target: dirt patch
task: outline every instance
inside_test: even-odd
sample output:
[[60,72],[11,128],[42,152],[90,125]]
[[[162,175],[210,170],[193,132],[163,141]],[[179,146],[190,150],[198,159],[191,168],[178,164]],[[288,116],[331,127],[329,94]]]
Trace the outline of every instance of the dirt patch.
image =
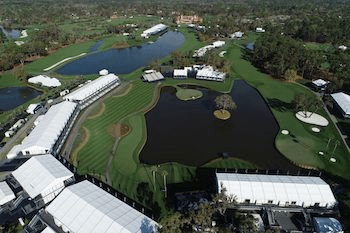
[[108,132],[112,137],[117,138],[117,137],[119,138],[124,137],[129,134],[130,130],[130,127],[128,125],[124,124],[112,124],[114,125],[110,125],[107,129]]
[[105,104],[103,103],[102,102],[101,107],[97,113],[91,116],[87,117],[87,119],[94,119],[102,115],[105,110]]

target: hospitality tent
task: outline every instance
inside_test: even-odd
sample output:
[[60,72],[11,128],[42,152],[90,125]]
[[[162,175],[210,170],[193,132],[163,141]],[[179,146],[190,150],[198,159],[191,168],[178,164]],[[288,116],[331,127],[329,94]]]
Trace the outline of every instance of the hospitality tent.
[[151,35],[156,34],[160,32],[165,30],[167,27],[166,25],[162,24],[158,24],[144,31],[141,35],[141,37],[146,37],[146,38],[150,36]]
[[130,233],[149,233],[157,231],[157,223],[140,212],[93,184],[86,180],[68,187],[62,191],[62,193],[46,208],[46,212],[52,216],[56,225],[62,228],[65,232],[84,233],[94,232],[105,233],[113,233],[117,232]]
[[226,189],[228,195],[232,195],[236,197],[236,201],[240,203],[271,204],[285,206],[294,205],[307,207],[316,206],[331,208],[336,204],[336,200],[328,184],[318,177],[304,176],[268,175],[252,174],[223,173],[216,173],[219,192],[224,188]]
[[114,74],[109,74],[100,77],[92,81],[78,89],[63,97],[64,100],[82,102],[93,96],[97,95],[98,94],[102,91],[114,84],[119,84],[119,77]]
[[59,80],[55,78],[52,78],[48,76],[44,75],[40,75],[28,79],[28,81],[29,83],[40,84],[44,86],[51,87],[56,87],[61,86],[61,84]]
[[13,158],[20,152],[24,155],[28,155],[43,154],[50,153],[53,147],[69,121],[73,113],[76,108],[77,104],[72,102],[64,101],[51,107],[30,134],[23,140],[21,144],[11,151],[7,156],[9,158]]
[[187,71],[188,73],[187,69],[174,69],[174,72],[173,77],[178,79],[187,78]]
[[15,196],[13,192],[9,186],[5,181],[1,182],[0,183],[0,206],[5,204],[14,199],[15,199]]
[[143,75],[143,79],[146,81],[151,82],[157,81],[165,79],[163,75],[159,72],[154,72],[150,73],[146,73]]
[[212,69],[207,68],[203,68],[203,69],[197,71],[196,78],[197,79],[211,80],[218,81],[224,81],[226,76],[226,74],[222,72],[212,70]]
[[331,94],[331,95],[333,99],[336,103],[339,108],[342,112],[343,116],[347,118],[350,118],[350,96],[342,92],[337,93]]
[[46,155],[34,156],[28,160],[22,165],[14,171],[12,173],[13,176],[19,183],[32,199],[40,195],[45,203],[47,203],[54,199],[62,190],[65,187],[64,182],[75,175],[63,165],[55,158],[50,154],[44,154]]

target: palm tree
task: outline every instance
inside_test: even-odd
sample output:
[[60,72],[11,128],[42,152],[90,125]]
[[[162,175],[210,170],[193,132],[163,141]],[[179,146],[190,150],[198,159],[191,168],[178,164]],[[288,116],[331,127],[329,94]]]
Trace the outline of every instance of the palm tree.
[[164,183],[164,189],[165,197],[167,197],[167,190],[166,177],[168,174],[169,173],[165,170],[162,170],[162,172]]
[[218,96],[215,98],[216,106],[221,109],[222,112],[228,109],[235,110],[237,107],[236,103],[234,102],[231,96],[227,94],[223,94],[223,95]]

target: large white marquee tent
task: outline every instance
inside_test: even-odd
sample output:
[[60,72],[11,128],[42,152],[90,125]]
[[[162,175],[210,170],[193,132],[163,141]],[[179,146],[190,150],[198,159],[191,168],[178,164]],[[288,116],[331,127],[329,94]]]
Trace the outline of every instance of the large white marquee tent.
[[50,153],[57,140],[68,122],[73,113],[76,108],[77,104],[72,102],[65,101],[51,107],[38,124],[28,136],[23,140],[21,144],[16,146],[8,153],[7,157],[12,158],[18,155],[19,151],[24,155],[30,155],[43,154]]
[[42,197],[45,203],[47,203],[54,199],[62,190],[65,187],[64,182],[75,175],[65,167],[55,158],[49,154],[44,155],[36,156],[31,158],[18,168],[12,174],[31,198],[34,198],[41,194]]
[[0,183],[0,206],[16,198],[13,192],[9,186],[5,181],[1,182]]
[[46,208],[46,212],[53,216],[56,225],[62,228],[65,232],[80,233],[98,232],[101,233],[113,233],[117,232],[130,233],[149,233],[156,232],[157,230],[156,222],[146,216],[115,197],[96,186],[88,181],[86,180],[71,186],[70,186],[63,190],[61,194]]
[[165,30],[167,27],[166,25],[162,24],[158,24],[142,32],[141,37],[146,37],[146,38],[151,35],[158,33]]
[[80,103],[104,90],[114,84],[119,84],[119,77],[114,74],[107,74],[109,75],[102,76],[88,83],[80,88],[69,94],[63,97],[63,99],[70,101],[76,101]]
[[228,195],[232,195],[236,197],[238,203],[244,203],[246,202],[258,204],[274,204],[282,206],[295,205],[307,207],[316,206],[332,208],[336,204],[336,200],[328,184],[318,177],[302,176],[270,175],[248,174],[226,173],[216,173],[219,192],[224,188],[226,189]]
[[341,109],[344,117],[350,117],[350,96],[342,92],[337,93],[331,94],[332,97],[337,104]]
[[51,87],[56,87],[61,86],[61,84],[59,80],[55,78],[52,78],[48,76],[44,75],[40,75],[28,79],[28,81],[29,83],[40,84],[44,86]]

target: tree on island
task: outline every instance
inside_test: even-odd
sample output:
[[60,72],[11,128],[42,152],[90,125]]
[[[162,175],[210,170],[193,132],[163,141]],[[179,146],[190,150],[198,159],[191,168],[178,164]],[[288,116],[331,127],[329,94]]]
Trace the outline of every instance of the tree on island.
[[215,99],[216,107],[220,109],[214,112],[214,114],[217,118],[225,120],[230,118],[231,115],[229,111],[226,110],[235,110],[237,107],[236,103],[233,100],[231,96],[227,94],[222,94],[224,95],[217,96]]

